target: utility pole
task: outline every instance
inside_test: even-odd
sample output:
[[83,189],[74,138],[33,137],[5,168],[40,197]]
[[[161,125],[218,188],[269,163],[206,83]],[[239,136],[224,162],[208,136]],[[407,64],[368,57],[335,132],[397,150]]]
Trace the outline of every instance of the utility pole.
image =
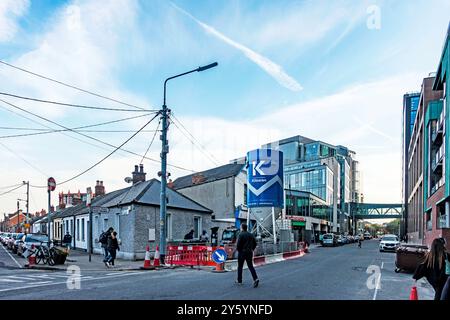
[[27,190],[26,207],[26,223],[28,226],[29,222],[29,181],[26,182],[27,186]]
[[217,62],[214,63],[201,67],[167,78],[164,82],[164,90],[163,105],[160,111],[162,123],[162,133],[160,138],[162,142],[161,159],[161,170],[158,174],[161,178],[160,208],[160,239],[159,244],[160,248],[160,262],[164,264],[166,249],[166,217],[167,199],[166,195],[167,181],[167,153],[169,153],[169,145],[167,140],[168,120],[171,110],[166,107],[166,85],[169,80],[189,74],[195,72],[200,72],[218,66]]
[[19,200],[17,200],[17,219],[16,232],[20,232],[18,231],[19,229]]

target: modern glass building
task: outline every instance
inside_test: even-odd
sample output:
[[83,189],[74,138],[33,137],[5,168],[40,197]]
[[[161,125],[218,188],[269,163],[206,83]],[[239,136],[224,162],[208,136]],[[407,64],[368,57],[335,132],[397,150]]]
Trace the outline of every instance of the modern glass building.
[[320,141],[315,140],[301,136],[295,136],[289,138],[263,145],[262,148],[267,148],[279,150],[283,151],[285,180],[284,178],[285,189],[306,192],[322,200],[325,204],[331,208],[333,213],[324,218],[331,223],[333,232],[347,232],[351,230],[351,221],[348,211],[348,204],[351,202],[359,202],[360,197],[359,182],[359,175],[357,163],[354,159],[356,153],[343,146],[336,146]]

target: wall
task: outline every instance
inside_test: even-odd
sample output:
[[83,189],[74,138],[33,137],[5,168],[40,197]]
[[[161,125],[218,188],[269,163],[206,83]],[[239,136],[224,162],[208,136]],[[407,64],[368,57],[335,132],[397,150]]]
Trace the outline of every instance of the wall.
[[[177,190],[179,192],[202,205],[212,210],[216,219],[234,218],[235,202],[235,187],[234,178],[230,176],[230,178],[213,181]],[[238,192],[244,192],[242,185],[242,190]]]

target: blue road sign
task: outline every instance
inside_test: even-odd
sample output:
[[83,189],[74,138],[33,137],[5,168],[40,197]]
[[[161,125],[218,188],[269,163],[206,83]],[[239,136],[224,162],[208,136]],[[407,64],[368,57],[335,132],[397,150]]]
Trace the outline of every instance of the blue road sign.
[[247,156],[248,162],[248,180],[247,203],[249,208],[262,207],[277,207],[281,208],[284,206],[283,173],[283,154],[281,151],[269,149],[259,149],[248,152]]
[[225,262],[227,258],[227,254],[224,249],[217,249],[213,252],[212,257],[212,259],[218,264],[224,263]]

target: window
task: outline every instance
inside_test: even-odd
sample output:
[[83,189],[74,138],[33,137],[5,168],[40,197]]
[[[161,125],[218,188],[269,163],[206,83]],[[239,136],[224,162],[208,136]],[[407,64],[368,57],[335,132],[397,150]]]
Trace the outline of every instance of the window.
[[166,237],[168,241],[172,240],[172,216],[169,212],[166,216]]
[[74,235],[73,224],[73,220],[70,220],[70,234],[73,235]]
[[85,241],[85,220],[83,217],[81,220],[81,225],[82,229],[81,233],[82,237],[82,241]]
[[76,220],[76,237],[79,242],[80,239],[80,220]]
[[247,196],[248,188],[247,184],[244,184],[244,203],[242,204],[247,205]]
[[202,230],[202,224],[201,217],[196,216],[195,218],[194,216],[194,238],[199,238]]
[[108,218],[104,218],[103,223],[103,231],[106,231],[108,227]]

